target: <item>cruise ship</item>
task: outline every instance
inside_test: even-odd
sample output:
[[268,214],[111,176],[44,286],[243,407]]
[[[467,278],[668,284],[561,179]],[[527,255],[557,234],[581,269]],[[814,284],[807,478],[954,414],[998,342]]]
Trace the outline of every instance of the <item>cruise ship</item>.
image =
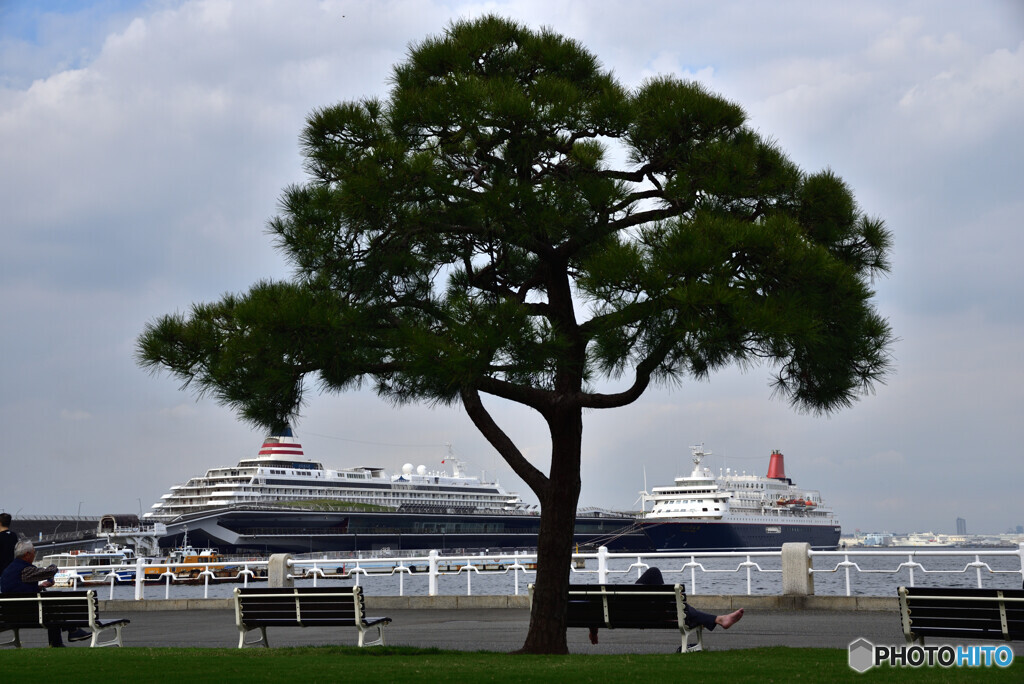
[[700,445],[691,447],[694,467],[689,476],[677,477],[672,485],[654,488],[643,495],[644,503],[653,502],[652,510],[643,512],[639,524],[657,551],[675,551],[774,550],[789,542],[805,542],[819,550],[835,549],[839,542],[841,526],[832,509],[825,504],[819,492],[798,487],[785,475],[784,458],[780,451],[772,451],[766,476],[727,471],[716,476],[702,462],[709,454]]
[[[248,553],[355,551],[391,551],[433,549],[535,548],[540,519],[539,512],[499,484],[466,474],[464,462],[451,456],[443,461],[452,472],[405,464],[400,473],[391,475],[384,468],[369,466],[333,469],[307,457],[289,428],[267,438],[255,458],[243,459],[233,466],[218,467],[173,488],[143,516],[145,521],[166,524],[167,534],[160,541],[162,548],[180,546],[186,534],[193,544],[217,547],[221,552]],[[583,549],[604,545],[613,550],[643,550],[650,545],[630,514],[594,510],[578,513],[574,542]]]

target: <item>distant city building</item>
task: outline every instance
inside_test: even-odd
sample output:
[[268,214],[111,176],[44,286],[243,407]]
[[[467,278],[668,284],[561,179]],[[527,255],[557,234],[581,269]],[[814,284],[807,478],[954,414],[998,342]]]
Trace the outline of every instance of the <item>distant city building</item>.
[[1016,533],[1019,534],[1024,534],[1024,525],[1017,525],[1016,528]]
[[956,527],[958,535],[964,535],[967,533],[966,520],[963,518],[958,517],[956,520]]

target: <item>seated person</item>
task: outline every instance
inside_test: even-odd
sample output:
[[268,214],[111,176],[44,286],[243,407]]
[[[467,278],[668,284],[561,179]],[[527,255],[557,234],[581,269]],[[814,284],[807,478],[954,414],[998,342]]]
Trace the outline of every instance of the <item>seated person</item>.
[[[721,626],[725,629],[728,629],[743,617],[744,609],[741,608],[729,614],[717,616],[697,610],[687,604],[684,610],[686,618],[685,625],[689,627],[701,626],[709,630],[714,630],[716,626]],[[653,585],[665,585],[661,571],[655,567],[649,567],[638,579],[634,584]],[[598,627],[591,627],[589,636],[592,644],[598,644]]]
[[[46,568],[41,568],[33,565],[36,555],[35,547],[30,540],[25,539],[17,542],[14,548],[14,559],[0,575],[0,593],[27,593],[34,594],[54,585],[53,579],[58,570],[57,565],[51,565]],[[50,627],[48,631],[48,639],[50,647],[64,647],[60,627]],[[67,630],[69,641],[77,641],[90,638],[91,633],[80,628]]]

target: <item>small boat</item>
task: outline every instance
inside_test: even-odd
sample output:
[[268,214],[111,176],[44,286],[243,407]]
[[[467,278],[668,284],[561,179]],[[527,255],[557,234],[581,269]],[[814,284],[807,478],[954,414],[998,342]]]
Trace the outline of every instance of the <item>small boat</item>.
[[46,555],[42,561],[43,566],[56,565],[60,569],[54,578],[54,586],[71,587],[79,584],[88,585],[106,584],[110,582],[129,583],[134,581],[136,558],[134,550],[111,543],[92,551],[71,551]]
[[[188,544],[187,531],[182,545],[172,550],[160,565],[164,567],[147,567],[145,571],[145,581],[150,584],[166,582],[169,572],[172,583],[181,584],[204,584],[208,578],[211,582],[237,581],[240,567],[236,565],[211,565],[214,563],[222,563],[223,559],[215,547],[196,548]],[[210,565],[198,565],[202,563],[212,563]]]

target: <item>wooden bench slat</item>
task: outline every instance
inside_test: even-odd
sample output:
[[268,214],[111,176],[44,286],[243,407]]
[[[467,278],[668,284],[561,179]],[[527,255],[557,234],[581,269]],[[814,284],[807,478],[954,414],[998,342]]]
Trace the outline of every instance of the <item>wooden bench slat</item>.
[[913,632],[921,637],[949,637],[980,640],[993,640],[1004,641],[1003,637],[1002,630],[998,628],[984,630],[980,629],[975,630],[955,627],[950,626],[946,627],[919,627],[915,625]]
[[269,618],[251,621],[246,621],[244,624],[251,628],[261,626],[356,626],[356,620],[334,619],[326,618],[303,619],[301,622],[294,619],[278,618]]

